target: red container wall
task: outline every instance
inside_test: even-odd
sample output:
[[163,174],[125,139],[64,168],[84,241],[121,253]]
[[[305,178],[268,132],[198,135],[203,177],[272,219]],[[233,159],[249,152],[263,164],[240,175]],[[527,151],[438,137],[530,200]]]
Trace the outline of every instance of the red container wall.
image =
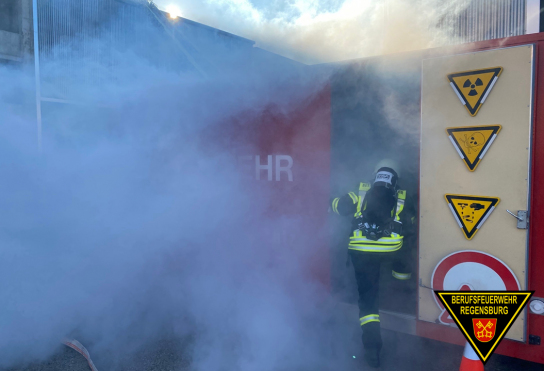
[[316,282],[326,289],[321,292],[327,292],[330,279],[328,249],[328,240],[324,237],[327,230],[327,214],[329,191],[330,127],[330,89],[328,85],[310,88],[305,92],[296,91],[296,101],[275,103],[273,97],[264,108],[254,108],[249,112],[240,112],[237,117],[227,118],[219,131],[215,127],[213,132],[206,134],[206,140],[221,148],[225,152],[238,156],[239,170],[243,175],[242,185],[252,198],[258,199],[261,205],[266,205],[264,210],[259,209],[253,220],[261,238],[259,242],[259,258],[266,259],[273,264],[282,264],[281,259],[295,259],[294,253],[302,264],[299,268],[310,282]]

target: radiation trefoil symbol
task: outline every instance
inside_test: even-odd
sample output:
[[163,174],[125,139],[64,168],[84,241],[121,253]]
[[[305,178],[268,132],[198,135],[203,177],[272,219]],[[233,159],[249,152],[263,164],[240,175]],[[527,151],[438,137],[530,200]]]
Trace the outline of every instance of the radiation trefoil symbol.
[[478,112],[496,83],[502,71],[502,67],[492,67],[483,69],[458,72],[446,75],[450,85],[461,102],[465,107],[471,116],[476,116]]
[[467,79],[463,85],[463,88],[468,88],[469,86],[471,90],[469,91],[468,96],[474,96],[478,95],[478,93],[476,89],[477,86],[482,86],[484,85],[482,80],[479,78],[478,77],[474,83],[473,83],[469,80],[471,79]]

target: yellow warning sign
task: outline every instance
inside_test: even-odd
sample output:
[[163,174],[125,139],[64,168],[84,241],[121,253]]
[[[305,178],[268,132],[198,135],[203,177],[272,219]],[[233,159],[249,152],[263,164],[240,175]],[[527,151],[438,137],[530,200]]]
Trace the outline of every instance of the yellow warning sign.
[[471,240],[484,223],[488,218],[500,201],[500,198],[496,197],[477,196],[465,195],[446,194],[445,197],[449,207],[463,233],[467,239]]
[[450,140],[470,171],[474,171],[496,138],[501,129],[501,125],[491,125],[489,126],[449,127],[451,128],[445,128]]
[[451,86],[463,105],[465,106],[471,116],[476,116],[483,103],[484,103],[495,84],[503,69],[502,67],[494,67],[484,69],[465,71],[449,74],[447,76]]

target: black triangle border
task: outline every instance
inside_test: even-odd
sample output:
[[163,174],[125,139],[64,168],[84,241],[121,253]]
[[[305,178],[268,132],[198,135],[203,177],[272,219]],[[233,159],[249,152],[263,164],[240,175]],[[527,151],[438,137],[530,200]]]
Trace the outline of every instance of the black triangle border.
[[[459,221],[463,220],[453,205],[452,199],[457,199],[461,198],[476,201],[492,201],[492,203],[488,209],[484,213],[481,217],[476,224],[477,224],[488,215],[491,211],[493,206],[495,206],[499,203],[500,199],[499,197],[483,196],[456,195],[450,194],[446,194],[445,196],[448,203],[452,205],[451,209],[454,211]],[[479,230],[475,227],[470,234],[465,226],[461,221],[462,228],[464,232],[466,237],[470,240],[475,234]]]
[[[494,67],[478,70],[465,71],[449,74],[447,76],[448,79],[456,89],[459,96],[463,100],[465,108],[468,110],[471,116],[476,116],[478,112],[482,105],[481,100],[487,93],[491,85],[494,78],[499,76],[502,72],[503,68],[501,67]],[[490,82],[486,87],[482,93],[476,104],[476,107],[471,107],[459,88],[452,78],[459,77],[471,75],[475,75],[490,72],[494,72]]]
[[[456,145],[458,150],[464,155],[463,160],[469,169],[470,171],[474,171],[478,165],[481,159],[480,155],[489,144],[493,135],[498,134],[503,127],[500,125],[488,125],[486,126],[480,126],[454,127],[446,128],[447,133],[452,139]],[[452,134],[453,132],[468,131],[485,130],[489,130],[493,129],[492,135],[488,138],[474,162],[470,162],[465,152],[460,145],[456,138]]]
[[[484,365],[496,348],[504,338],[507,332],[525,307],[533,295],[535,291],[493,291],[489,290],[485,291],[472,291],[468,292],[464,291],[442,291],[434,290],[435,294],[443,304],[447,311],[455,322],[461,332],[466,339],[472,346],[478,356]],[[467,335],[466,331],[457,318],[452,312],[446,302],[441,297],[440,293],[445,293],[456,294],[460,293],[465,294],[469,293],[472,294],[482,294],[493,293],[491,294],[504,293],[529,294],[522,305],[518,309],[515,315],[511,319],[509,323],[499,336],[499,338],[492,347],[485,358],[481,354],[481,353],[477,348],[469,335]]]

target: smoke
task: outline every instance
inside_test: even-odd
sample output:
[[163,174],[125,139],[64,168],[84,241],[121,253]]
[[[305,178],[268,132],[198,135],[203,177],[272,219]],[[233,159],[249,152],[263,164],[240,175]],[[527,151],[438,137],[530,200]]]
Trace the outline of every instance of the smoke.
[[[324,238],[314,224],[312,233],[300,233],[308,228],[306,215],[296,212],[280,217],[271,213],[270,189],[262,183],[249,183],[240,174],[237,155],[255,148],[233,135],[216,138],[234,120],[248,133],[262,130],[258,122],[272,105],[277,116],[289,121],[296,106],[305,104],[321,87],[309,91],[309,77],[295,89],[269,75],[229,73],[210,80],[157,68],[127,52],[122,67],[98,88],[79,83],[71,87],[71,98],[88,105],[43,103],[43,127],[42,152],[36,149],[36,120],[32,111],[33,79],[23,71],[0,67],[0,171],[3,175],[0,184],[0,291],[2,306],[0,321],[0,367],[48,358],[65,336],[74,336],[88,347],[99,369],[106,363],[113,371],[123,358],[162,338],[192,336],[191,354],[194,370],[273,370],[329,368],[342,367],[342,337],[334,336],[335,328],[328,325],[331,306],[325,298],[325,288],[311,276],[316,253],[315,241]],[[73,59],[72,64],[84,74],[101,67]],[[293,146],[299,143],[297,129],[291,128]],[[305,177],[311,179],[318,176],[307,170]]]
[[269,1],[247,0],[156,0],[158,7],[167,8],[169,4],[176,4],[182,11],[182,16],[256,41],[256,46],[275,52],[305,63],[329,62],[436,47],[454,42],[447,19],[451,19],[468,6],[469,0],[442,1],[438,0],[302,0],[289,1],[285,0]]

